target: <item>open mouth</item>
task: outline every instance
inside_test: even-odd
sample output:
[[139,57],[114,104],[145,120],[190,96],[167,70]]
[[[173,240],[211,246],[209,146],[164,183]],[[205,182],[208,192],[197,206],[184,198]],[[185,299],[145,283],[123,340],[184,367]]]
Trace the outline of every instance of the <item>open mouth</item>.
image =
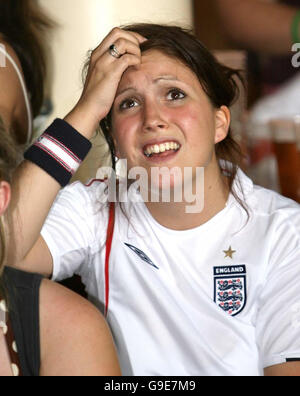
[[143,150],[144,154],[147,158],[158,157],[163,157],[168,156],[175,153],[179,151],[181,147],[179,143],[172,141],[168,142],[167,142],[159,144],[145,146]]

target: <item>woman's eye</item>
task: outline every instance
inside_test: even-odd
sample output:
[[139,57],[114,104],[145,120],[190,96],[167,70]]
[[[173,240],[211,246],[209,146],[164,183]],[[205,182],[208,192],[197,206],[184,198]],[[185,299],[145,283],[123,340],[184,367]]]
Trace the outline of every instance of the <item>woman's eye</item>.
[[136,100],[132,99],[127,99],[122,102],[121,101],[120,108],[122,110],[124,110],[132,108],[137,106],[138,104]]
[[170,100],[175,100],[184,99],[186,97],[185,93],[177,89],[172,89],[172,90],[168,92],[167,99]]

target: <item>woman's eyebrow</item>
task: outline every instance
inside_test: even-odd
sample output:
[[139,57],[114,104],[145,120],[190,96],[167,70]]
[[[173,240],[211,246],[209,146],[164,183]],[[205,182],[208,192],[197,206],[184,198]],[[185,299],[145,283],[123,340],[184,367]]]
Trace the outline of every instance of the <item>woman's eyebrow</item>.
[[[153,83],[156,84],[160,82],[161,81],[179,81],[177,77],[172,75],[163,75],[153,80]],[[133,85],[131,85],[121,90],[117,93],[116,98],[121,95],[128,91],[137,91],[137,88]]]
[[156,83],[162,80],[171,81],[178,81],[178,80],[177,76],[169,75],[164,75],[162,76],[161,76],[154,80],[154,83]]
[[135,91],[138,89],[134,86],[129,86],[118,92],[117,91],[116,98],[121,95],[128,91]]

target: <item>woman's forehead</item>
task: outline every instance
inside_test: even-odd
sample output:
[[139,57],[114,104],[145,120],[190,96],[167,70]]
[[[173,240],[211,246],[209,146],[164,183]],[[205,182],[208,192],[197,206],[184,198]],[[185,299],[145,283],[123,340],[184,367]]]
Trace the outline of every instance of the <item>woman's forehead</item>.
[[142,54],[142,60],[140,65],[131,67],[126,70],[121,79],[118,91],[122,91],[129,84],[137,83],[137,78],[146,79],[150,80],[152,83],[162,79],[165,80],[198,80],[195,74],[177,58],[164,54],[160,51],[156,50],[149,50]]

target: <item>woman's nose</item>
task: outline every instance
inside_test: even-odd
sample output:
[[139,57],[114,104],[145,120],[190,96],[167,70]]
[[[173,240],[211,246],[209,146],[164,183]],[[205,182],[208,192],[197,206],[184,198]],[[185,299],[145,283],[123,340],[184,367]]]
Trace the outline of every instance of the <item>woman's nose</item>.
[[151,102],[144,105],[144,123],[143,128],[145,132],[157,131],[165,129],[169,128],[168,127],[168,123],[165,117],[164,118],[163,110],[159,104]]

